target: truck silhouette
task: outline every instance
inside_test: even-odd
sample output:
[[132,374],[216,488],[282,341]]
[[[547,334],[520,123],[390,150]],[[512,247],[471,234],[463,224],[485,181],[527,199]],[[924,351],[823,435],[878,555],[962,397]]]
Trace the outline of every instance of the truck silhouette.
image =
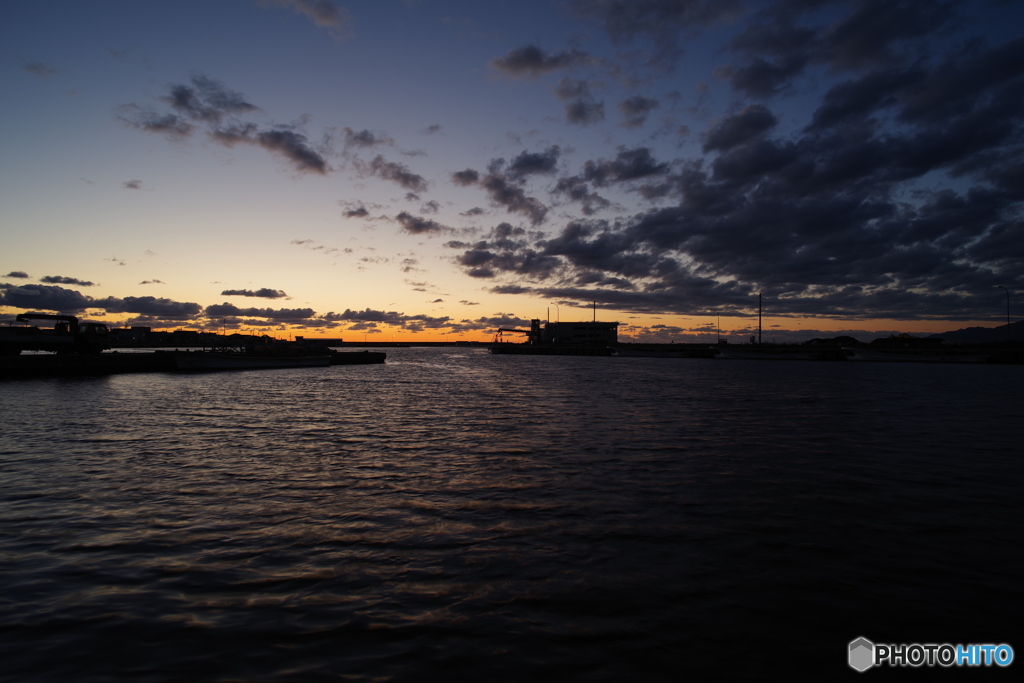
[[16,316],[17,323],[40,319],[57,321],[53,329],[41,329],[35,326],[12,327],[0,327],[0,355],[9,356],[18,355],[25,350],[47,351],[62,354],[98,354],[110,348],[109,331],[105,323],[81,322],[74,316],[39,313],[24,313]]

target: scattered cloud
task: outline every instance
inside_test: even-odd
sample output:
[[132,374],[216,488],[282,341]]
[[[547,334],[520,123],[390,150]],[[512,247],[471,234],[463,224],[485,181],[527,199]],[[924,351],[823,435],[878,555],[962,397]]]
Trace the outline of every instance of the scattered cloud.
[[304,132],[294,125],[276,125],[261,129],[257,123],[240,121],[237,116],[258,112],[259,108],[248,102],[242,94],[230,89],[221,82],[202,74],[192,76],[190,85],[180,84],[171,86],[168,94],[157,99],[171,108],[174,112],[161,112],[132,103],[116,107],[115,112],[118,119],[128,126],[142,131],[164,135],[170,139],[179,141],[191,136],[199,126],[205,126],[209,139],[230,148],[240,144],[257,146],[290,162],[299,173],[326,174],[332,170],[322,150],[315,149]]
[[396,216],[396,220],[400,225],[403,230],[410,234],[418,235],[423,234],[441,234],[454,232],[452,228],[448,227],[429,219],[412,215],[407,212],[401,212]]
[[627,128],[638,128],[644,125],[651,111],[659,106],[658,100],[637,95],[620,102],[619,108],[624,117],[623,126]]
[[77,291],[53,285],[12,285],[0,282],[0,305],[33,310],[54,311],[66,314],[78,314],[90,309],[100,309],[109,313],[131,313],[160,316],[177,320],[188,320],[194,318],[202,309],[198,304],[153,297],[97,298],[86,296]]
[[328,255],[332,255],[338,252],[340,250],[335,247],[331,247],[321,244],[310,239],[301,240],[299,239],[294,239],[290,243],[312,251],[316,251]]
[[[672,69],[684,53],[682,44],[700,30],[738,18],[744,10],[744,4],[738,0],[572,0],[569,7],[581,18],[599,23],[614,42],[628,44],[643,39],[648,45],[645,61],[646,65],[664,69]],[[816,6],[817,2],[808,2],[803,5]]]
[[66,284],[87,287],[94,286],[95,283],[70,277],[58,276],[45,276],[39,279],[41,282],[49,284]]
[[389,162],[378,154],[368,165],[364,165],[364,171],[367,175],[371,175],[397,184],[402,188],[416,192],[426,191],[428,185],[427,181],[421,176],[412,172],[408,167],[397,162]]
[[317,27],[328,29],[334,38],[339,40],[351,37],[352,33],[352,18],[347,10],[327,0],[260,0],[263,5],[274,5],[286,8],[303,15],[314,23]]
[[313,317],[316,313],[310,308],[292,309],[250,308],[240,308],[226,302],[221,304],[208,306],[203,311],[206,318],[213,319],[232,317],[247,317],[262,318],[272,322],[300,322]]
[[235,289],[225,290],[221,292],[221,296],[237,296],[261,298],[275,299],[280,298],[287,298],[288,296],[284,291],[268,288],[261,288],[257,290]]
[[22,67],[23,71],[41,79],[47,79],[60,73],[56,68],[48,64],[40,62],[31,62],[26,64]]
[[584,52],[574,48],[549,54],[536,45],[529,45],[524,47],[511,50],[503,57],[494,58],[490,62],[490,66],[500,74],[514,78],[534,78],[557,70],[582,66],[594,63],[594,58]]
[[565,108],[566,122],[577,125],[588,125],[598,123],[604,120],[605,116],[603,102],[590,102],[581,99],[566,103]]
[[384,145],[387,146],[394,145],[394,140],[388,137],[378,133],[374,133],[365,129],[361,131],[356,131],[346,126],[342,131],[344,135],[344,142],[346,147],[367,148]]

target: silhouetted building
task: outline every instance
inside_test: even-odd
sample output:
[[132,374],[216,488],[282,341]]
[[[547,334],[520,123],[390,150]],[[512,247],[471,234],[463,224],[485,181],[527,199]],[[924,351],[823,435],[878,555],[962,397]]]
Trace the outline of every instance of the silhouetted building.
[[542,325],[540,320],[532,320],[530,338],[532,343],[549,344],[613,344],[617,342],[617,332],[618,322],[547,322]]

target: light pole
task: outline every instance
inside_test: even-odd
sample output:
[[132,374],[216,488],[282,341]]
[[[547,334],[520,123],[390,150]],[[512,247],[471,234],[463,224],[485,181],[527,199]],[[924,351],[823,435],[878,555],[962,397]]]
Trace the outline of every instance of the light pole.
[[560,322],[560,309],[558,304],[553,302],[551,303],[556,306],[556,322]]
[[1007,330],[1008,340],[1012,339],[1011,338],[1010,321],[1010,310],[1009,293],[1007,288],[1001,285],[997,287],[1002,289],[1006,292],[1007,310]]

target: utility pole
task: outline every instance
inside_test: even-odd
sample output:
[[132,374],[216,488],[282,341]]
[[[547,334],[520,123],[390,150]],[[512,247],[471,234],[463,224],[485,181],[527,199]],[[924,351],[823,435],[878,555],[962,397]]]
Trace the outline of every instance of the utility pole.
[[1002,288],[1006,292],[1007,308],[1007,333],[1008,341],[1012,340],[1011,339],[1010,320],[1010,310],[1009,293],[1007,288],[1001,285],[997,288]]
[[761,345],[762,325],[762,295],[763,294],[759,293],[759,325],[758,344]]

